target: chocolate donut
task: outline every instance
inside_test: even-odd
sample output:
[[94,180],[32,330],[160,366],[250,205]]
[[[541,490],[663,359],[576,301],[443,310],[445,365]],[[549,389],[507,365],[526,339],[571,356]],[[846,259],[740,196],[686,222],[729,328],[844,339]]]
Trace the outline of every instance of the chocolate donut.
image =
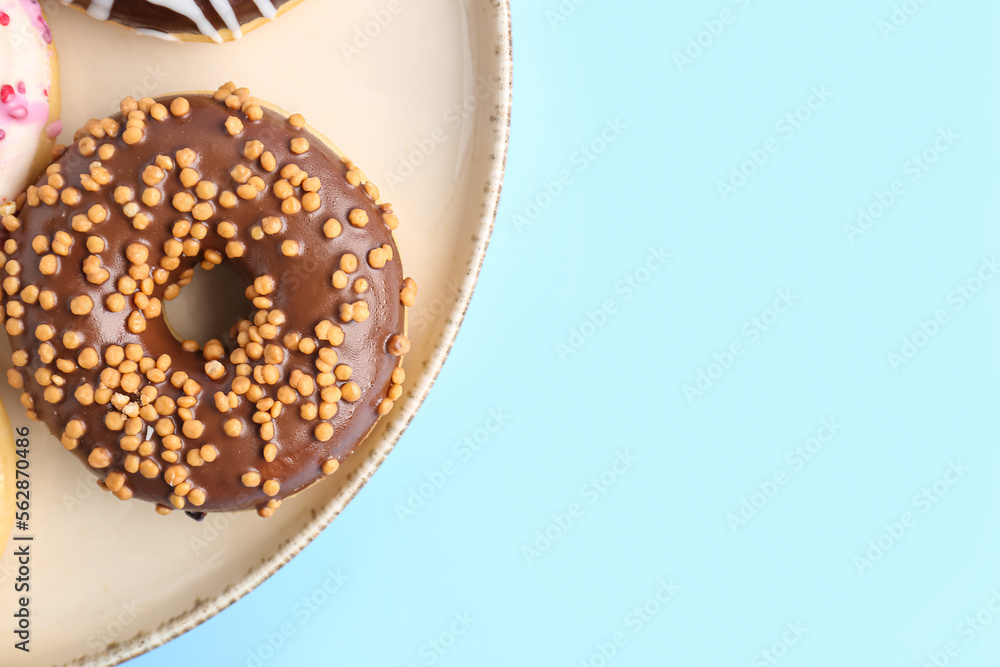
[[108,20],[134,29],[140,33],[170,40],[226,42],[241,38],[243,34],[265,23],[298,4],[301,0],[63,0],[64,3],[84,9],[89,15],[100,20]]
[[[19,216],[3,216],[5,261],[2,299],[14,365],[7,376],[32,418],[40,420],[121,499],[137,498],[158,503],[157,510],[229,511],[253,508],[268,517],[283,499],[335,471],[402,394],[401,357],[410,349],[405,334],[405,307],[413,304],[417,285],[404,276],[392,232],[399,222],[371,182],[297,114],[290,116],[251,97],[248,91],[226,83],[217,93],[123,100],[120,115],[88,122],[38,185],[29,188]],[[207,270],[226,262],[245,280],[248,313],[226,335],[203,344],[177,339],[163,315],[163,302],[175,298],[199,265]]]

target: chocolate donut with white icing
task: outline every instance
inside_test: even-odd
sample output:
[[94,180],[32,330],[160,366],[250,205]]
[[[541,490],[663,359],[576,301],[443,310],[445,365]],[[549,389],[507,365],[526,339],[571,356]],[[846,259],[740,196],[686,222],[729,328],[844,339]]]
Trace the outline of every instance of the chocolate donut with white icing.
[[92,17],[117,23],[143,34],[170,40],[224,42],[240,39],[245,33],[273,19],[298,4],[301,0],[61,0],[66,4],[83,9]]

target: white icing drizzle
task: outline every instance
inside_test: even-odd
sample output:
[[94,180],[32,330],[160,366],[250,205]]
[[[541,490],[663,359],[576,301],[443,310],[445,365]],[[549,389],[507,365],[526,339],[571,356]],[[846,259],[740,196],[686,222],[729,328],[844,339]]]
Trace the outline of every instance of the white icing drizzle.
[[257,5],[258,9],[265,18],[272,19],[277,15],[277,9],[274,5],[273,0],[254,0],[255,4]]
[[213,7],[223,20],[236,39],[243,37],[240,22],[237,18],[229,0],[210,0]]
[[88,7],[87,12],[90,16],[99,20],[108,20],[114,0],[91,0],[90,6]]
[[212,25],[203,11],[199,8],[194,0],[147,0],[152,4],[164,7],[184,16],[191,20],[202,33],[217,43],[222,43],[223,39],[219,33]]
[[177,42],[181,41],[178,37],[170,33],[155,30],[139,28],[134,28],[135,32],[142,35],[159,38],[166,41]]

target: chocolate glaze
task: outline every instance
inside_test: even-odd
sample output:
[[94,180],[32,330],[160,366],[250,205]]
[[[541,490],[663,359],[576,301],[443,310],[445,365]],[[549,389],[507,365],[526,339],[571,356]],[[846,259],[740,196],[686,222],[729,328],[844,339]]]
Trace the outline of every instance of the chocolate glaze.
[[[390,337],[404,333],[405,314],[399,298],[404,278],[392,234],[385,220],[392,208],[377,204],[363,186],[349,185],[345,174],[353,166],[307,129],[295,129],[280,114],[265,108],[263,119],[254,122],[207,95],[185,95],[191,107],[187,115],[157,121],[147,117],[145,135],[139,143],[127,146],[120,131],[95,143],[115,145],[115,155],[102,163],[112,178],[95,193],[82,189],[80,175],[87,175],[98,154],[84,156],[76,143],[57,161],[67,185],[82,191],[79,204],[32,205],[32,193],[8,238],[8,272],[18,267],[16,291],[5,282],[4,304],[9,314],[23,306],[23,334],[10,336],[13,351],[27,351],[28,360],[19,376],[38,416],[60,438],[70,420],[81,419],[87,428],[73,451],[86,465],[92,449],[104,446],[111,454],[110,466],[92,470],[104,480],[111,473],[125,473],[125,487],[137,498],[168,505],[172,490],[162,474],[171,464],[161,459],[164,449],[160,436],[144,425],[140,438],[154,442],[155,452],[144,460],[154,461],[162,472],[152,479],[125,470],[119,439],[124,433],[110,430],[104,420],[114,405],[82,404],[74,397],[75,388],[87,382],[98,388],[108,346],[138,343],[151,359],[167,353],[173,361],[166,381],[155,384],[160,396],[181,397],[184,393],[170,384],[170,373],[181,370],[201,385],[193,417],[204,424],[204,433],[195,439],[183,436],[179,462],[193,487],[206,492],[204,505],[184,507],[198,512],[263,508],[272,498],[240,482],[242,474],[256,470],[263,480],[277,479],[281,488],[275,499],[285,498],[322,477],[321,464],[331,457],[342,461],[354,450],[379,418],[377,408],[386,396],[400,358],[386,350]],[[234,343],[226,342],[225,374],[219,381],[207,377],[203,353],[183,350],[162,316],[148,319],[145,332],[132,334],[125,323],[135,308],[131,298],[122,312],[110,312],[104,304],[130,266],[125,254],[127,245],[139,241],[149,248],[148,266],[157,267],[176,220],[193,220],[170,205],[175,193],[195,191],[180,184],[177,165],[157,187],[164,192],[160,205],[139,207],[152,220],[147,229],[138,232],[112,195],[121,184],[134,189],[138,201],[145,187],[140,174],[160,155],[172,156],[188,147],[199,155],[193,167],[221,193],[237,187],[229,172],[241,163],[266,182],[268,190],[227,210],[214,198],[215,213],[206,223],[210,229],[195,257],[183,257],[166,284],[156,284],[151,296],[163,299],[166,288],[200,263],[207,251],[216,250],[251,284],[258,275],[275,278],[274,306],[287,316],[272,342],[282,347],[282,336],[294,331],[315,338],[314,327],[326,319],[344,328],[344,342],[335,348],[340,363],[354,369],[350,380],[361,387],[360,401],[340,400],[332,420],[333,438],[321,443],[312,434],[320,419],[307,420],[299,414],[303,402],[318,403],[317,391],[286,406],[274,421],[278,456],[269,464],[262,456],[265,442],[252,418],[257,409],[245,395],[231,412],[222,414],[213,402],[216,392],[228,393],[237,371],[229,356]],[[285,216],[272,187],[286,164],[295,164],[322,181],[320,209]],[[31,242],[40,234],[51,240],[60,229],[72,235],[73,245],[52,276],[40,273],[40,257]],[[295,369],[316,378],[316,355],[286,350],[277,385],[262,384],[265,397],[273,397]],[[112,278],[100,286],[88,282],[82,270],[88,236],[103,237],[107,248],[98,254]],[[332,286],[331,277],[344,253],[353,253],[360,262],[350,279],[366,278],[370,287],[363,295]],[[54,365],[60,358],[74,360],[87,345],[95,347],[103,359],[96,368],[63,373]],[[43,367],[65,378],[64,397],[55,404],[48,402],[35,375]],[[111,216],[84,234],[73,230],[71,220],[96,204],[106,207]],[[226,258],[226,240],[215,231],[223,219],[233,223],[246,250],[242,258]],[[277,158],[277,171],[268,174],[259,161],[244,157],[244,144],[256,138]],[[338,317],[338,306],[364,298],[372,313],[366,321],[343,323]],[[56,293],[56,306],[49,310],[22,301],[23,289],[30,285]],[[53,363],[43,363],[35,327],[47,324],[55,328]],[[255,241],[248,231],[268,215],[283,219],[284,230]],[[186,464],[187,452],[212,443],[220,451],[217,460],[196,467]],[[385,244],[393,248],[393,259],[379,270],[369,266],[368,252]],[[95,306],[86,317],[70,313],[70,299],[89,294]],[[371,221],[362,229],[347,223],[352,209],[366,210]],[[342,233],[332,240],[324,236],[323,224],[332,217],[342,222]],[[61,334],[77,330],[84,340],[78,349],[65,349]],[[288,143],[295,137],[307,137],[311,148],[303,155],[292,154]],[[299,241],[300,255],[287,258],[278,249],[286,238]],[[242,118],[245,129],[231,137],[223,125],[233,115]],[[241,436],[230,437],[222,425],[234,417],[245,425]],[[174,412],[175,433],[181,435],[182,419]],[[174,96],[158,99],[169,108]],[[17,221],[4,218],[9,232]],[[136,391],[128,399],[140,401]],[[121,113],[112,118],[122,124]]]
[[[202,34],[193,20],[173,10],[146,0],[115,0],[111,7],[109,19],[113,21],[129,27],[175,34]],[[263,16],[254,0],[228,0],[241,25],[245,25]],[[228,27],[213,7],[210,0],[194,0],[194,2],[216,30],[222,30]],[[94,0],[72,0],[72,4],[87,10]],[[274,7],[279,10],[292,0],[273,0]]]

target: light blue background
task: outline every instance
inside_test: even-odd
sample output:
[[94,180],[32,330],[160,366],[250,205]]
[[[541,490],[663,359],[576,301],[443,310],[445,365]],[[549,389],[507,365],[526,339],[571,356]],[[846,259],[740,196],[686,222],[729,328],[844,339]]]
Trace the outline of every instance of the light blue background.
[[[999,279],[975,283],[984,259],[995,256],[998,215],[998,13],[996,2],[899,1],[917,11],[890,35],[878,28],[894,11],[890,0],[706,2],[583,0],[564,22],[550,23],[558,0],[514,0],[515,109],[510,156],[500,215],[477,293],[451,357],[425,405],[382,470],[321,537],[262,587],[217,617],[133,665],[254,665],[254,653],[267,665],[770,665],[996,665],[1000,654],[1000,620],[987,606],[1000,584],[1000,456],[997,449]],[[402,523],[393,509],[449,459],[458,469],[415,515]],[[867,231],[850,242],[845,227],[897,179],[901,195]],[[725,202],[716,184],[765,144],[778,150]],[[521,550],[574,502],[581,514],[531,563]],[[673,59],[725,8],[734,20],[686,67]],[[454,447],[485,425],[491,409],[507,414],[506,423],[466,462]],[[307,619],[300,601],[339,568],[348,581]],[[790,137],[777,124],[807,101],[814,86],[832,93]],[[815,436],[826,418],[839,430],[801,469],[789,453]],[[619,451],[637,459],[595,500],[588,481],[612,465]],[[915,181],[912,162],[948,127],[957,137]],[[628,614],[655,595],[662,579],[681,589],[641,624]],[[617,119],[627,127],[592,161],[577,152]],[[431,662],[429,645],[467,611],[472,625]],[[745,498],[764,506],[734,532],[728,519]],[[967,470],[938,485],[934,504],[916,497],[946,475],[951,462]],[[795,298],[775,322],[767,311],[781,289]],[[663,267],[644,274],[651,246],[672,255]],[[902,354],[904,336],[923,346],[894,369],[889,353]],[[685,398],[701,370],[716,376],[701,396]],[[869,568],[862,559],[879,538],[888,549]],[[627,641],[608,660],[599,654],[619,631]],[[285,622],[292,630],[275,651],[265,648]],[[539,197],[565,171],[562,194]],[[629,295],[624,276],[648,280]],[[743,352],[729,364],[725,353],[735,341]],[[982,609],[980,631],[964,623]],[[971,280],[971,300],[954,291]],[[716,354],[731,367],[712,368]],[[611,315],[595,316],[609,300]]]

